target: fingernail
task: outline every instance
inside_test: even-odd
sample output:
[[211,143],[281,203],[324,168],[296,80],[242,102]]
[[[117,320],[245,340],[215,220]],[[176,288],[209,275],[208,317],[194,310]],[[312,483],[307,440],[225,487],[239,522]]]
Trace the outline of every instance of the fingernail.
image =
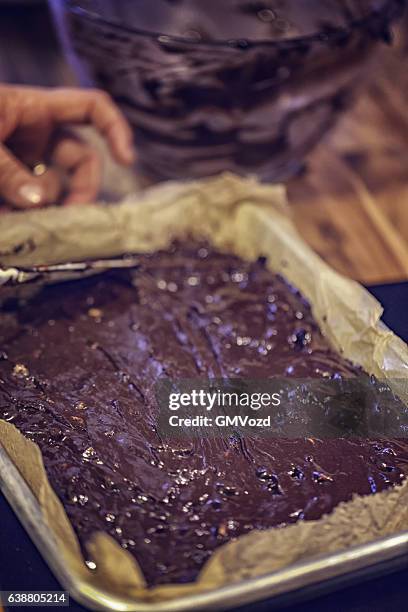
[[19,192],[20,197],[24,200],[28,206],[36,206],[40,204],[43,200],[44,194],[42,187],[38,185],[34,184],[25,184],[20,187]]

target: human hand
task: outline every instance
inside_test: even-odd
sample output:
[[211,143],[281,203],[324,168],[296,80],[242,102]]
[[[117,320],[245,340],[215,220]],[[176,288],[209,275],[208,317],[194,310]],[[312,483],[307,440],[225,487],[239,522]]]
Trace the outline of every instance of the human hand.
[[[19,86],[0,85],[0,203],[19,208],[31,208],[56,203],[64,188],[64,205],[91,202],[96,198],[100,187],[102,172],[102,161],[97,151],[74,134],[66,129],[69,125],[92,124],[106,140],[113,157],[124,166],[134,162],[134,153],[131,128],[108,94],[98,90],[32,88]],[[64,174],[67,179],[65,187],[63,181]]]

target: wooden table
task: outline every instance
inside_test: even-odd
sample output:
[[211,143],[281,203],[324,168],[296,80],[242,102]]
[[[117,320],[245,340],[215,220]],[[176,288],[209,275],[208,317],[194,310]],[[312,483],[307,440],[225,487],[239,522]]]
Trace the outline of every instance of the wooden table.
[[[395,44],[392,48],[383,47],[355,108],[341,120],[337,127],[313,153],[308,160],[306,173],[290,182],[289,195],[295,221],[301,233],[319,254],[338,270],[365,283],[382,283],[408,279],[408,21],[397,32]],[[46,7],[40,4],[22,10],[15,6],[0,6],[0,80],[12,82],[52,86],[75,83],[74,77],[65,63],[52,30]]]
[[306,174],[290,182],[289,194],[297,226],[307,241],[336,269],[365,283],[376,283],[408,279],[408,21],[397,33],[394,47],[382,48],[356,105],[310,156]]

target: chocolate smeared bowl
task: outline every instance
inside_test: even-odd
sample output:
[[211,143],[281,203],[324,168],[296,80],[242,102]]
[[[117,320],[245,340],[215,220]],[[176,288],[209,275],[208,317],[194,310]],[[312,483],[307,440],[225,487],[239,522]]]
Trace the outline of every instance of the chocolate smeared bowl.
[[110,92],[126,114],[134,129],[142,173],[154,180],[196,178],[227,170],[242,174],[255,174],[262,180],[279,181],[298,171],[305,156],[327,131],[339,115],[349,104],[356,84],[361,80],[367,62],[379,40],[389,41],[389,26],[402,12],[404,0],[261,0],[117,0],[113,2],[101,0],[53,0],[54,8],[65,18],[59,21],[64,39],[74,50],[94,83]]

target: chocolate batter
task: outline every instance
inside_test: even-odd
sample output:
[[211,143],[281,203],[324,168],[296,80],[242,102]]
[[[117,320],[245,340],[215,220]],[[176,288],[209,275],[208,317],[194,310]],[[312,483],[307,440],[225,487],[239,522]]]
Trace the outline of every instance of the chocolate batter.
[[170,250],[140,257],[141,267],[137,271],[114,273],[46,288],[28,304],[8,304],[0,319],[0,417],[15,424],[24,434],[40,446],[50,481],[65,507],[83,547],[93,531],[107,531],[138,560],[149,584],[192,581],[216,547],[248,531],[319,518],[356,493],[369,495],[401,482],[408,470],[408,444],[407,440],[317,439],[280,440],[256,437],[159,438],[156,427],[158,413],[153,389],[158,378],[268,378],[273,376],[314,377],[366,376],[360,370],[331,349],[313,318],[308,304],[296,289],[266,269],[264,260],[249,264],[231,255],[220,254],[201,244],[173,246]]

